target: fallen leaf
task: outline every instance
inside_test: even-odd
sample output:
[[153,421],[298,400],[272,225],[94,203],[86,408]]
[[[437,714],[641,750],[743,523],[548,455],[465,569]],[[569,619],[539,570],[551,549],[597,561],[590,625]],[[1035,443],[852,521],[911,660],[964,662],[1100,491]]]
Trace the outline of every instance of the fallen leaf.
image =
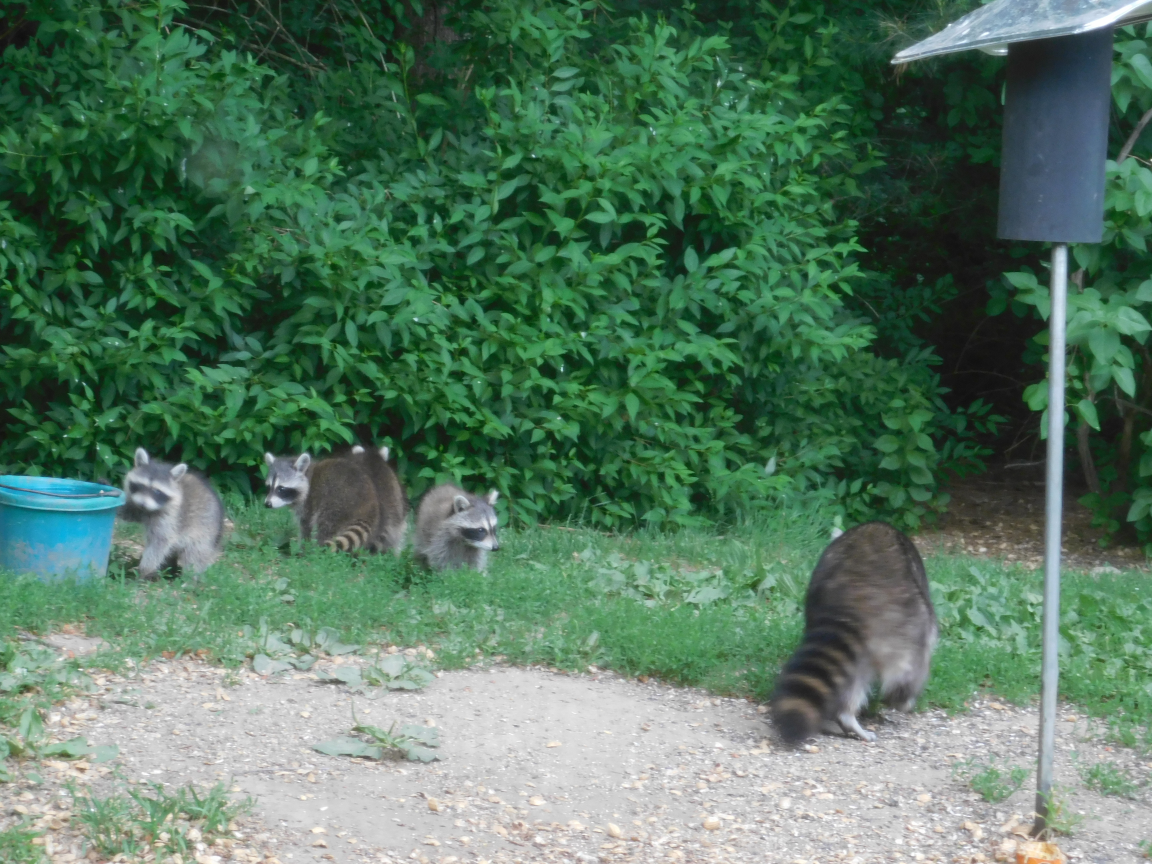
[[983,829],[977,824],[967,819],[960,827],[964,830],[968,831],[972,836],[973,840],[978,841],[983,838]]
[[1005,862],[1014,860],[1016,849],[1017,851],[1017,841],[1010,838],[1006,838],[1001,842],[994,855],[996,861],[1000,861]]

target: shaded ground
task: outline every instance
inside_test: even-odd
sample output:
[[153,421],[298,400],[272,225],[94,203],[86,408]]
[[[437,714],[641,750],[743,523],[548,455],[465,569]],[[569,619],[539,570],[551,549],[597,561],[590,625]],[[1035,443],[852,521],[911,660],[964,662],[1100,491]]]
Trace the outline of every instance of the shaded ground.
[[[923,551],[936,550],[997,558],[1036,569],[1043,566],[1045,495],[1043,464],[1029,464],[1016,467],[1000,467],[978,477],[966,478],[947,488],[953,499],[940,523],[918,537]],[[1066,486],[1063,498],[1063,559],[1065,568],[1091,572],[1094,568],[1147,569],[1146,557],[1140,547],[1123,543],[1104,548],[1098,545],[1104,531],[1091,526],[1092,513],[1076,500],[1084,494],[1073,478]]]
[[[227,861],[358,862],[695,861],[990,861],[1018,838],[1010,832],[1031,808],[1030,775],[1018,793],[999,805],[988,805],[952,774],[953,764],[976,757],[1004,768],[1034,763],[1036,713],[979,702],[969,714],[950,718],[938,711],[876,720],[877,744],[825,736],[810,750],[795,752],[770,743],[764,716],[755,704],[597,672],[574,676],[542,670],[496,667],[444,673],[423,692],[390,692],[373,701],[354,697],[360,720],[386,727],[393,722],[436,724],[443,734],[440,763],[368,762],[320,755],[311,746],[350,729],[353,698],[345,688],[318,683],[310,672],[263,678],[247,671],[236,677],[196,661],[159,661],[133,679],[108,677],[96,698],[73,701],[51,718],[64,735],[86,734],[93,743],[119,745],[125,778],[176,785],[225,781],[257,800],[253,823],[238,826],[239,839],[204,850],[195,860],[204,864]],[[1152,807],[1145,793],[1133,802],[1086,791],[1071,760],[1087,765],[1106,757],[1145,781],[1150,769],[1130,751],[1112,752],[1100,742],[1084,741],[1074,716],[1060,723],[1058,779],[1071,787],[1070,808],[1091,817],[1075,836],[1061,842],[1074,861],[1133,862],[1142,859],[1133,844],[1152,835]],[[112,776],[53,762],[41,787],[19,782],[0,787],[6,823],[14,807],[39,808],[44,824],[61,823],[52,860],[64,864],[80,849],[67,836],[65,797],[53,795],[68,778],[106,789]],[[44,819],[43,808],[55,798],[54,814]]]

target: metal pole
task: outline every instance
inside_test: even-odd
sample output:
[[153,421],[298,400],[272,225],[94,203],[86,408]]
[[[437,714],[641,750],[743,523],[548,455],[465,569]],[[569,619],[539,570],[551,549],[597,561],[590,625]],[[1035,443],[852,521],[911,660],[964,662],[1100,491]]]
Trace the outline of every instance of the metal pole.
[[1049,351],[1048,428],[1046,470],[1046,508],[1042,642],[1042,678],[1036,818],[1032,833],[1039,835],[1047,826],[1048,800],[1052,786],[1058,680],[1058,650],[1060,607],[1060,579],[1065,393],[1065,344],[1067,289],[1067,244],[1057,244],[1052,249],[1051,272],[1051,311],[1049,321],[1050,346]]

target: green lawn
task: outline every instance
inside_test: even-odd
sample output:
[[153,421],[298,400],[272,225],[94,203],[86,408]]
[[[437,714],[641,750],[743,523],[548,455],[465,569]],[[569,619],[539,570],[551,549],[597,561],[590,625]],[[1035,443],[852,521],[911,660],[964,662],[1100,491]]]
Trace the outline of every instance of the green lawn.
[[[85,622],[88,634],[105,637],[125,656],[140,658],[164,652],[205,652],[216,661],[233,667],[259,651],[260,628],[287,637],[294,627],[315,633],[320,627],[335,627],[343,641],[429,645],[444,668],[465,666],[479,656],[503,655],[515,663],[541,663],[575,669],[593,665],[763,699],[769,694],[776,671],[800,637],[800,605],[808,574],[828,535],[828,520],[809,512],[780,515],[772,525],[748,526],[719,533],[604,535],[580,529],[544,528],[505,533],[487,575],[464,571],[430,576],[417,569],[407,555],[351,557],[286,542],[293,534],[289,514],[252,507],[233,512],[237,527],[224,557],[199,584],[180,579],[152,585],[120,579],[50,586],[31,579],[0,579],[0,638],[22,629],[43,633],[62,623]],[[1039,692],[1040,574],[983,560],[941,556],[926,562],[943,629],[924,703],[955,710],[983,687],[1005,698],[1025,702]],[[1108,717],[1123,742],[1143,741],[1152,702],[1152,595],[1147,576],[1065,574],[1061,694],[1094,715]]]

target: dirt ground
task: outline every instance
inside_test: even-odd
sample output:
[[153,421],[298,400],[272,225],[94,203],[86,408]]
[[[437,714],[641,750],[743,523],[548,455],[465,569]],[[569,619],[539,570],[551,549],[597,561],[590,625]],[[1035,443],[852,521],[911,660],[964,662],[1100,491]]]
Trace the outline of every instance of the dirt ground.
[[[544,862],[879,862],[1015,860],[1012,851],[1030,822],[1037,725],[1036,711],[977,700],[969,713],[951,717],[937,711],[875,718],[876,744],[827,735],[806,750],[792,751],[775,744],[761,705],[649,681],[629,680],[592,668],[578,676],[547,669],[494,666],[442,673],[422,692],[385,692],[373,701],[317,679],[315,673],[335,663],[364,663],[366,658],[343,658],[308,672],[262,677],[250,671],[233,673],[191,660],[157,660],[132,677],[102,676],[99,693],[59,707],[49,724],[60,739],[83,733],[93,744],[118,744],[121,756],[108,765],[42,762],[43,784],[22,781],[0,786],[0,830],[29,816],[47,830],[46,847],[54,864],[74,863],[84,851],[73,828],[66,782],[86,783],[99,792],[116,782],[229,783],[232,791],[255,799],[253,815],[237,821],[232,838],[196,850],[196,864],[300,864]],[[1060,844],[1073,862],[1133,862],[1144,859],[1136,844],[1152,838],[1152,797],[1143,787],[1134,801],[1086,790],[1076,768],[1107,759],[1145,784],[1152,768],[1137,752],[1110,747],[1065,708],[1058,730],[1056,781],[1066,787],[1068,810],[1086,821]],[[970,481],[954,491],[954,511],[938,528],[917,539],[925,550],[947,548],[1039,565],[1044,488],[1026,478]],[[440,727],[442,760],[428,764],[389,760],[380,763],[322,755],[312,745],[350,731],[353,706],[361,721],[383,727],[413,723]],[[1022,789],[1000,804],[988,804],[953,772],[969,759],[1030,769]],[[1099,550],[1084,511],[1071,500],[1067,523],[1069,564],[1084,569],[1132,565],[1137,559],[1127,551]],[[63,651],[83,652],[97,647],[84,637],[56,635],[50,640]]]
[[[200,851],[198,864],[226,862],[439,862],[773,862],[990,861],[1007,854],[1026,826],[1032,777],[1007,801],[991,806],[952,775],[952,764],[975,757],[1007,768],[1034,762],[1036,712],[993,703],[976,703],[970,713],[952,717],[936,712],[876,718],[877,743],[827,736],[807,750],[793,751],[773,743],[762,709],[750,702],[593,671],[582,675],[498,666],[444,673],[422,692],[389,692],[372,702],[301,672],[263,678],[247,671],[230,678],[220,669],[194,661],[157,661],[132,678],[102,677],[100,694],[66,704],[49,719],[64,737],[83,733],[95,744],[118,744],[123,777],[175,785],[223,782],[257,800],[253,818],[237,826],[236,839]],[[1057,778],[1071,787],[1070,807],[1088,819],[1062,846],[1072,861],[1131,862],[1143,859],[1134,844],[1152,836],[1152,801],[1104,797],[1083,788],[1073,761],[1089,764],[1103,758],[1123,765],[1143,782],[1152,768],[1133,753],[1086,739],[1083,721],[1065,713],[1059,728]],[[63,829],[49,834],[53,862],[64,864],[82,850],[67,827],[68,797],[60,791],[69,778],[105,789],[113,778],[107,767],[48,763],[43,785],[16,783],[0,787],[4,822],[24,812]],[[416,723],[439,726],[443,740],[439,762],[365,761],[321,755],[311,745],[349,731],[353,701],[360,720],[377,725]]]

